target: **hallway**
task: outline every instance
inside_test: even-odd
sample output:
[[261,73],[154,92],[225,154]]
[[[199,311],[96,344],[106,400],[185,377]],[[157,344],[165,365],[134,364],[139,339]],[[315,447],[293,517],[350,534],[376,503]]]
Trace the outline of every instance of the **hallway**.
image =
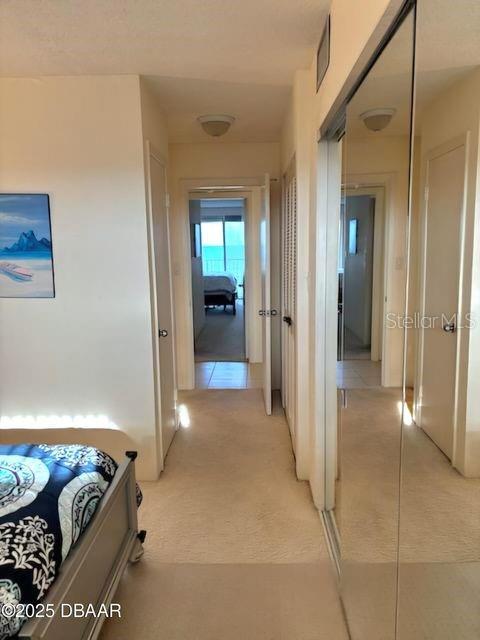
[[222,306],[209,308],[205,316],[205,324],[195,343],[195,362],[216,361],[245,361],[245,312],[243,300],[237,300],[236,305],[237,310],[235,315],[232,314],[230,307],[225,312]]
[[122,604],[122,619],[107,621],[101,636],[103,640],[129,640],[136,637],[146,640],[343,640],[347,638],[320,520],[311,500],[307,483],[296,482],[288,429],[281,410],[277,405],[271,418],[265,417],[260,389],[242,390],[198,390],[181,394],[180,400],[188,409],[191,425],[178,431],[167,458],[166,469],[157,483],[141,483],[145,498],[139,512],[140,525],[148,531],[144,557],[137,565],[129,567],[114,599]]

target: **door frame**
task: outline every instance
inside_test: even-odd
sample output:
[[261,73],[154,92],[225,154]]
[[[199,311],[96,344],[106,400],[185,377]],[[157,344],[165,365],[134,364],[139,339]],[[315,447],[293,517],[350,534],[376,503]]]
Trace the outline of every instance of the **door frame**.
[[271,416],[272,410],[272,326],[271,315],[272,305],[271,270],[272,261],[271,252],[271,188],[270,175],[266,172],[261,190],[260,241],[260,252],[262,315],[262,339],[263,361],[263,395],[266,414]]
[[184,308],[189,310],[184,317],[186,346],[183,352],[183,360],[184,382],[181,388],[188,390],[195,388],[195,370],[193,324],[193,309],[192,280],[189,256],[190,256],[190,239],[189,202],[192,192],[197,200],[202,195],[210,198],[215,191],[221,192],[224,198],[227,193],[234,197],[244,197],[241,193],[253,195],[254,190],[259,190],[264,182],[262,177],[248,178],[214,178],[180,179],[179,210],[181,214],[180,229],[183,252],[182,264],[185,269],[184,290],[181,294],[184,302]]
[[[341,198],[342,168],[342,140],[321,138],[317,145],[316,180],[316,204],[314,270],[316,275],[315,282],[314,311],[315,316],[314,367],[314,424],[312,461],[310,482],[313,499],[317,509],[323,513],[331,509],[334,503],[334,497],[326,480],[330,473],[335,475],[337,443],[337,396],[336,375],[338,322],[337,315],[329,312],[338,305],[338,279],[330,277],[331,273],[338,273],[338,234]],[[327,450],[332,455],[326,456]]]
[[[249,234],[251,230],[252,220],[251,222],[252,214],[253,200],[251,191],[235,191],[231,192],[226,190],[221,191],[217,189],[216,191],[208,192],[198,190],[189,192],[189,204],[191,200],[214,199],[230,199],[235,198],[244,200],[244,213],[243,217],[244,227],[244,243],[245,249],[244,272],[245,283],[243,304],[244,306],[244,330],[245,352],[245,361],[249,361],[251,352],[256,355],[255,349],[250,345],[251,324],[250,320],[251,306],[252,282],[251,265],[252,261],[249,249],[250,249]],[[192,315],[193,313],[193,295],[192,297]],[[189,234],[191,234],[191,230],[189,226]],[[193,356],[195,358],[195,347]]]
[[146,218],[148,245],[148,260],[151,308],[152,348],[154,383],[155,409],[158,466],[160,473],[164,468],[164,456],[162,436],[161,374],[160,363],[159,324],[157,300],[155,258],[155,248],[153,232],[152,190],[151,185],[151,162],[152,158],[163,167],[165,178],[166,218],[168,233],[168,258],[170,266],[170,301],[172,336],[174,393],[176,429],[179,429],[179,417],[177,407],[177,396],[178,390],[176,366],[176,344],[174,314],[173,282],[171,250],[170,201],[168,187],[168,164],[166,159],[148,139],[144,145],[144,153],[147,214]]
[[359,183],[350,180],[345,186],[345,196],[358,196],[365,195],[374,197],[375,201],[374,214],[374,237],[373,260],[372,295],[371,351],[371,361],[382,361],[382,386],[384,378],[383,363],[385,359],[384,355],[385,339],[385,326],[384,319],[385,297],[384,293],[387,273],[386,265],[388,260],[389,250],[385,235],[387,211],[385,206],[386,196],[386,185],[381,183],[376,185],[369,180],[363,181],[361,176]]
[[[464,174],[463,197],[460,225],[459,277],[458,283],[457,313],[459,318],[467,317],[464,311],[465,304],[464,295],[466,247],[466,229],[467,195],[469,176],[468,172],[469,152],[469,133],[468,131],[437,146],[423,154],[421,161],[423,196],[421,200],[421,209],[419,235],[419,309],[420,318],[424,317],[425,313],[426,293],[426,261],[428,222],[427,218],[428,208],[428,183],[429,165],[431,161],[460,147],[464,147]],[[467,368],[467,362],[462,361],[462,344],[468,340],[468,330],[460,324],[456,330],[455,382],[453,416],[453,450],[451,463],[456,468],[463,468],[459,450],[459,416],[462,415],[460,394],[460,371]],[[416,424],[421,425],[421,417],[423,378],[424,344],[424,329],[420,329],[418,335],[414,384],[414,393],[413,416]]]
[[[397,200],[397,193],[402,189],[400,172],[396,172],[351,174],[347,174],[347,189],[353,184],[366,190],[378,189],[383,190],[383,230],[382,247],[377,247],[377,251],[382,251],[383,273],[383,282],[380,286],[383,294],[383,303],[380,310],[375,313],[378,319],[381,312],[386,319],[388,312],[396,313],[395,300],[390,299],[394,296],[394,290],[400,291],[404,295],[404,287],[398,288],[396,281],[399,277],[399,270],[394,263],[395,245],[400,233],[400,218],[395,218],[395,204]],[[395,351],[395,346],[403,342],[403,329],[386,329],[386,321],[383,321],[383,329],[380,329],[381,337],[378,341],[381,346],[381,385],[387,387],[401,387],[403,383],[403,357],[396,361],[392,358]],[[401,237],[405,236],[408,231],[409,219],[405,217]],[[405,259],[401,269],[406,272],[407,253]]]

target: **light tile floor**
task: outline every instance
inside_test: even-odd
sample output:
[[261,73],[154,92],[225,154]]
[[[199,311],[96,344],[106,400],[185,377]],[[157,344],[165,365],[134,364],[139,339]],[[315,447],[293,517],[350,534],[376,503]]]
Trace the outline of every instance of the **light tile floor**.
[[262,385],[262,379],[263,371],[261,363],[251,364],[244,362],[196,362],[195,367],[196,389],[231,389],[260,388]]
[[381,386],[381,362],[368,360],[344,360],[337,363],[337,386],[348,389],[357,388],[366,388],[370,387]]

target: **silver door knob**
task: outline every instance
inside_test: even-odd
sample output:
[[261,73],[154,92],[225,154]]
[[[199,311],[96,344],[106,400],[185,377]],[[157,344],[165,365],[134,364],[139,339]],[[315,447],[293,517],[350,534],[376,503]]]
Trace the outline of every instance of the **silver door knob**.
[[448,323],[444,325],[443,326],[443,330],[448,333],[454,333],[456,330],[456,326],[454,322],[450,323]]
[[164,329],[160,329],[162,330],[159,330],[159,337],[167,337],[168,335],[168,331]]

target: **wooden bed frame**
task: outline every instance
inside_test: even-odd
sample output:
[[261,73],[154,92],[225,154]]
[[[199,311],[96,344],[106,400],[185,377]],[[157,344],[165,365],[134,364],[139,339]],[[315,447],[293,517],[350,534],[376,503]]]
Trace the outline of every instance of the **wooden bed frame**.
[[[138,452],[126,451],[126,458],[119,466],[112,482],[101,501],[93,519],[62,565],[58,576],[42,601],[42,605],[53,605],[55,612],[54,617],[38,617],[27,620],[19,632],[18,639],[26,640],[96,640],[107,615],[79,617],[61,617],[62,605],[81,603],[86,607],[92,604],[97,612],[102,604],[109,608],[127,563],[138,561],[143,553],[143,543],[146,531],[138,531],[135,470],[134,461]],[[68,606],[63,609],[69,612]]]
[[232,308],[233,315],[236,315],[236,305],[237,293],[236,291],[232,293],[225,291],[226,292],[221,292],[204,292],[205,302],[205,307],[214,306],[224,306],[224,311],[226,311],[226,306],[231,304]]

